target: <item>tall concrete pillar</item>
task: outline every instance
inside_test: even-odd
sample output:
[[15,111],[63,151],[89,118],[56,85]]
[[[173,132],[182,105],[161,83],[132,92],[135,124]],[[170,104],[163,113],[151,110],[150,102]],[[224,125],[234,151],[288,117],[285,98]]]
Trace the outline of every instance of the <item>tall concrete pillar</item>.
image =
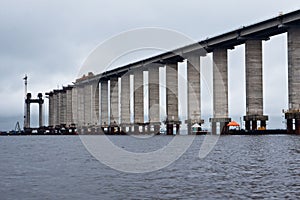
[[[262,40],[247,40],[245,44],[246,65],[246,116],[244,116],[244,121],[245,119],[246,124],[252,123],[252,130],[257,130],[257,121],[261,121],[261,124],[265,125],[267,120],[268,120],[268,116],[263,116],[263,83],[262,52]],[[247,129],[250,127],[248,126],[245,128]]]
[[153,62],[148,68],[148,77],[149,105],[149,126],[148,130],[152,133],[159,133],[160,127],[160,107],[159,102],[160,104],[159,91],[159,67],[163,66],[160,64],[154,64]]
[[133,73],[134,75],[134,116],[135,132],[141,132],[140,126],[141,127],[143,127],[144,121],[144,95],[143,76],[143,70],[140,68],[136,69],[135,69]]
[[201,86],[200,77],[200,55],[196,54],[192,54],[187,57],[187,83],[188,81],[187,90],[187,108],[187,114],[188,120],[187,118],[188,130],[190,134],[191,132],[191,126],[196,123],[200,125],[205,122],[201,118],[201,94],[200,90]]
[[62,100],[61,96],[61,92],[62,91],[58,90],[57,95],[57,114],[56,119],[57,123],[55,124],[60,125],[61,125],[61,101],[62,103],[61,98]]
[[114,134],[118,133],[119,119],[119,100],[118,77],[113,77],[111,78],[110,79],[110,125],[112,129],[111,128],[111,133]]
[[[100,102],[101,104],[100,111],[101,121],[101,125],[103,128],[107,128],[108,126],[109,121],[108,120],[108,81],[106,80],[104,80],[102,81],[101,82],[100,90],[101,94],[101,98]],[[104,132],[104,129],[103,130]]]
[[[285,114],[285,118],[287,119],[287,128],[289,133],[293,133],[300,134],[300,52],[300,28],[299,26],[297,27],[290,27],[288,30],[288,98],[289,106],[288,110]],[[295,124],[295,126],[293,126],[293,121]]]
[[54,90],[53,93],[53,127],[55,127],[58,123],[58,112],[57,114],[58,110],[58,90]]
[[66,92],[65,90],[61,90],[60,93],[60,124],[66,124],[66,120],[65,122],[66,116]]
[[48,107],[49,111],[48,109],[48,126],[53,126],[54,124],[54,107],[53,103],[54,105],[53,96],[53,92],[50,92],[45,94],[48,95],[49,104]]
[[39,111],[39,127],[42,127],[43,125],[43,106],[44,100],[42,98],[42,93],[39,93],[38,96]]
[[212,124],[212,133],[215,134],[222,134],[227,132],[228,130],[227,125],[231,120],[228,116],[228,60],[227,49],[216,49],[214,50],[213,51],[213,116],[210,120]]
[[27,93],[26,99],[25,102],[26,107],[25,122],[24,127],[26,128],[30,128],[30,105],[31,97],[31,93]]
[[79,83],[77,89],[77,95],[78,103],[77,101],[78,105],[77,112],[78,116],[77,114],[78,120],[78,127],[81,128],[84,126],[84,86]]
[[169,135],[173,135],[175,129],[177,134],[179,130],[179,126],[181,122],[179,121],[178,112],[178,66],[177,62],[174,63],[167,63],[166,66],[166,87],[167,93],[166,100],[167,118],[166,122],[167,128],[167,134]]
[[94,82],[93,81],[92,97],[93,101],[92,102],[92,120],[93,124],[98,126],[99,124],[99,85],[98,81]]
[[61,115],[62,117],[61,111],[62,105],[61,105],[62,103],[61,90],[58,90],[57,93],[57,120],[56,118],[57,122],[57,125],[61,125]]
[[[130,117],[130,75],[128,72],[121,77],[121,121],[122,129],[123,133],[126,133],[128,131],[129,131]],[[126,130],[127,128],[128,130]]]
[[77,128],[78,125],[78,94],[77,96],[78,88],[76,84],[72,89],[72,114],[73,122]]
[[73,87],[71,86],[67,86],[69,87],[65,87],[66,93],[66,125],[69,126],[73,123],[73,119],[72,106],[72,95]]
[[91,117],[92,109],[91,111],[92,106],[91,101],[92,103],[92,88],[90,84],[88,82],[86,85],[85,83],[84,90],[84,126],[89,126],[93,125],[91,123],[92,120]]

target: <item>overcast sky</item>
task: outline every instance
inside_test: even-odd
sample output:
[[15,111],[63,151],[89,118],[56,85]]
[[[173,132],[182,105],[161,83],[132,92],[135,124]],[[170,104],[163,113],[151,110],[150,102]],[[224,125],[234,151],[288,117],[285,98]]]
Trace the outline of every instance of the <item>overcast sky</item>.
[[[74,1],[18,0],[0,1],[0,103],[0,130],[12,129],[17,120],[22,124],[24,87],[22,79],[26,73],[29,77],[29,90],[35,97],[40,92],[46,92],[58,87],[69,84],[76,79],[78,72],[83,61],[98,44],[119,33],[133,29],[145,27],[154,27],[165,28],[181,32],[195,40],[199,40],[216,35],[247,25],[276,16],[281,12],[285,13],[299,9],[299,0],[278,1],[270,0],[253,0],[249,1],[231,0],[222,1],[218,0],[205,1],[201,0],[174,1],[168,0],[157,0],[145,1],[141,0],[115,1]],[[286,72],[287,68],[286,49],[286,34],[274,38],[264,43],[265,105],[265,113],[274,116],[281,117],[281,109],[287,108]],[[239,73],[244,73],[244,49],[243,45],[229,52],[229,78],[238,77],[238,81],[234,83],[230,81],[230,89],[237,92],[230,92],[230,114],[236,116],[244,116],[244,110],[243,78],[239,77]]]

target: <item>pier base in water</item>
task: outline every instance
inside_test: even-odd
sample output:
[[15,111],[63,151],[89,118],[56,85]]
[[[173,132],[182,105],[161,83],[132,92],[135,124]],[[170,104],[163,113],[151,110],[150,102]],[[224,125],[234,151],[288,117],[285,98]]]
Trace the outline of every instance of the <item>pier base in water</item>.
[[[268,116],[262,115],[247,115],[245,116],[244,117],[245,125],[245,129],[248,130],[258,130],[258,128],[260,129],[266,129],[266,121],[268,121]],[[260,126],[258,127],[258,122],[260,122]]]
[[300,134],[300,111],[298,110],[290,110],[286,112],[285,113],[285,117],[287,121],[287,133],[290,134]]

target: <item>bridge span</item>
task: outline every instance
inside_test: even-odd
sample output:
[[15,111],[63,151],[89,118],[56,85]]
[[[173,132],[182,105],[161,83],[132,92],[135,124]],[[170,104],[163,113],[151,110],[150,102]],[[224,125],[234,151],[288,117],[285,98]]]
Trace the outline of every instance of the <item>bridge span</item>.
[[[262,41],[267,40],[273,36],[287,32],[288,64],[288,108],[284,108],[288,133],[295,133],[300,134],[300,10],[282,15],[244,27],[176,49],[111,70],[95,75],[91,73],[78,79],[75,83],[60,90],[54,90],[47,93],[49,100],[49,126],[54,126],[76,124],[78,131],[83,133],[90,132],[118,134],[116,133],[139,133],[143,132],[158,133],[161,123],[160,119],[159,68],[165,68],[166,72],[166,99],[166,118],[164,122],[167,128],[167,135],[178,131],[181,123],[187,123],[190,130],[195,123],[200,125],[204,123],[201,114],[200,59],[209,53],[213,54],[213,112],[210,121],[213,133],[222,133],[227,131],[227,125],[231,120],[228,111],[228,50],[244,43],[245,47],[246,96],[246,112],[243,118],[246,130],[256,130],[260,127],[266,128],[268,117],[263,111],[263,64]],[[187,88],[188,119],[184,122],[180,121],[178,114],[178,63],[187,60]],[[149,95],[149,121],[144,120],[144,85],[143,75],[144,71],[148,71],[149,77],[148,89]],[[132,99],[134,107],[133,112],[134,119],[131,120],[130,105]],[[131,79],[133,79],[133,91],[130,90]],[[129,97],[132,92],[134,97]],[[121,87],[118,87],[120,81]]]

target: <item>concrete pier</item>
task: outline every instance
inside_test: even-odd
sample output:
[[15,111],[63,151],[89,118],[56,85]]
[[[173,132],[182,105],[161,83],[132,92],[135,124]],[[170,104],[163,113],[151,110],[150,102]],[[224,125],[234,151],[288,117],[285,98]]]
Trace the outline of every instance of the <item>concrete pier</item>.
[[122,133],[127,133],[129,132],[130,124],[130,75],[128,72],[121,77],[121,125]]
[[159,68],[163,65],[159,64],[154,64],[154,63],[149,66],[148,67],[148,81],[149,101],[149,121],[148,132],[153,133],[159,133],[160,127],[160,104],[159,106],[160,101],[159,94]]
[[44,101],[42,97],[43,97],[42,93],[38,93],[38,98],[36,99],[32,99],[31,93],[27,93],[25,101],[26,108],[25,115],[25,119],[24,128],[25,132],[32,132],[29,130],[33,128],[31,126],[30,122],[31,124],[30,118],[31,120],[31,112],[30,107],[31,109],[31,103],[35,103],[39,104],[39,117],[38,115],[39,123],[39,128],[42,128],[44,124],[43,123],[43,105]]
[[187,90],[187,117],[188,117],[187,121],[188,129],[189,133],[192,133],[192,126],[197,123],[201,126],[204,122],[205,121],[201,119],[201,94],[200,90],[201,86],[200,77],[200,55],[196,54],[192,54],[187,57],[187,83],[188,81]]
[[57,90],[56,93],[56,103],[57,101],[56,110],[56,120],[55,125],[60,125],[61,123],[60,119],[61,115],[60,113],[61,111],[61,94],[60,90]]
[[247,40],[245,44],[246,68],[246,116],[244,116],[245,126],[245,130],[256,130],[258,127],[257,122],[260,121],[260,127],[266,128],[266,121],[268,120],[268,116],[263,116],[263,76],[262,71],[263,73],[262,62],[262,40]]
[[221,49],[217,49],[213,50],[213,116],[210,120],[212,127],[212,133],[215,134],[221,134],[227,132],[227,125],[231,120],[228,116],[228,60],[227,49],[219,48]]
[[98,126],[97,130],[99,129],[99,125],[98,127],[100,121],[99,116],[99,82],[97,81],[93,83],[92,98],[93,99],[92,106],[92,115],[93,125],[94,123],[97,127]]
[[92,85],[88,84],[85,84],[84,87],[84,110],[83,108],[84,116],[84,121],[83,126],[86,127],[91,126],[91,120],[92,122],[91,115],[92,109],[91,111],[92,105],[92,97],[91,99],[92,95]]
[[78,129],[81,129],[84,125],[85,124],[84,117],[84,86],[82,85],[78,85],[77,90],[77,97],[78,101],[77,108],[77,113],[78,121],[77,126],[78,124]]
[[53,118],[52,116],[53,120],[53,127],[55,127],[57,125],[58,113],[57,114],[58,108],[58,90],[53,90]]
[[110,79],[110,125],[111,129],[110,132],[111,134],[115,134],[119,133],[119,96],[118,81],[118,77],[113,77],[111,78]]
[[62,100],[61,95],[61,91],[59,90],[57,90],[57,102],[56,113],[57,111],[56,118],[56,125],[60,125],[61,123],[61,104]]
[[50,92],[45,94],[48,95],[49,106],[48,109],[49,116],[48,117],[48,126],[49,126],[53,127],[54,125],[54,103],[53,96],[53,92]]
[[136,133],[140,133],[144,132],[144,94],[143,75],[143,70],[139,68],[140,69],[135,69],[133,73],[134,75],[134,127],[134,132]]
[[39,93],[38,96],[39,112],[39,127],[40,127],[44,126],[43,119],[43,104],[44,100],[42,98],[42,93]]
[[72,116],[73,122],[77,128],[78,125],[78,96],[77,92],[78,94],[78,89],[76,85],[72,88]]
[[24,128],[30,128],[30,105],[31,95],[29,92],[26,97],[25,103],[26,105],[26,112],[25,116],[26,120],[25,121]]
[[64,89],[66,92],[66,126],[70,126],[73,122],[72,105],[72,86],[66,86],[68,87],[64,87]]
[[178,65],[177,61],[172,63],[167,63],[166,66],[166,91],[167,89],[166,100],[167,117],[166,121],[167,129],[167,134],[170,135],[174,135],[174,131],[177,135],[179,132],[180,123],[178,115]]
[[288,133],[293,133],[300,134],[300,52],[300,26],[297,26],[293,27],[293,26],[288,29],[288,100],[289,106],[288,110],[285,114],[285,117],[287,121],[287,129]]
[[103,80],[102,82],[101,80],[100,93],[100,99],[101,104],[100,109],[101,123],[101,127],[104,133],[108,133],[108,127],[109,123],[108,118],[108,82],[107,80]]
[[60,124],[61,124],[65,125],[66,123],[66,92],[63,88],[61,91],[60,89]]

